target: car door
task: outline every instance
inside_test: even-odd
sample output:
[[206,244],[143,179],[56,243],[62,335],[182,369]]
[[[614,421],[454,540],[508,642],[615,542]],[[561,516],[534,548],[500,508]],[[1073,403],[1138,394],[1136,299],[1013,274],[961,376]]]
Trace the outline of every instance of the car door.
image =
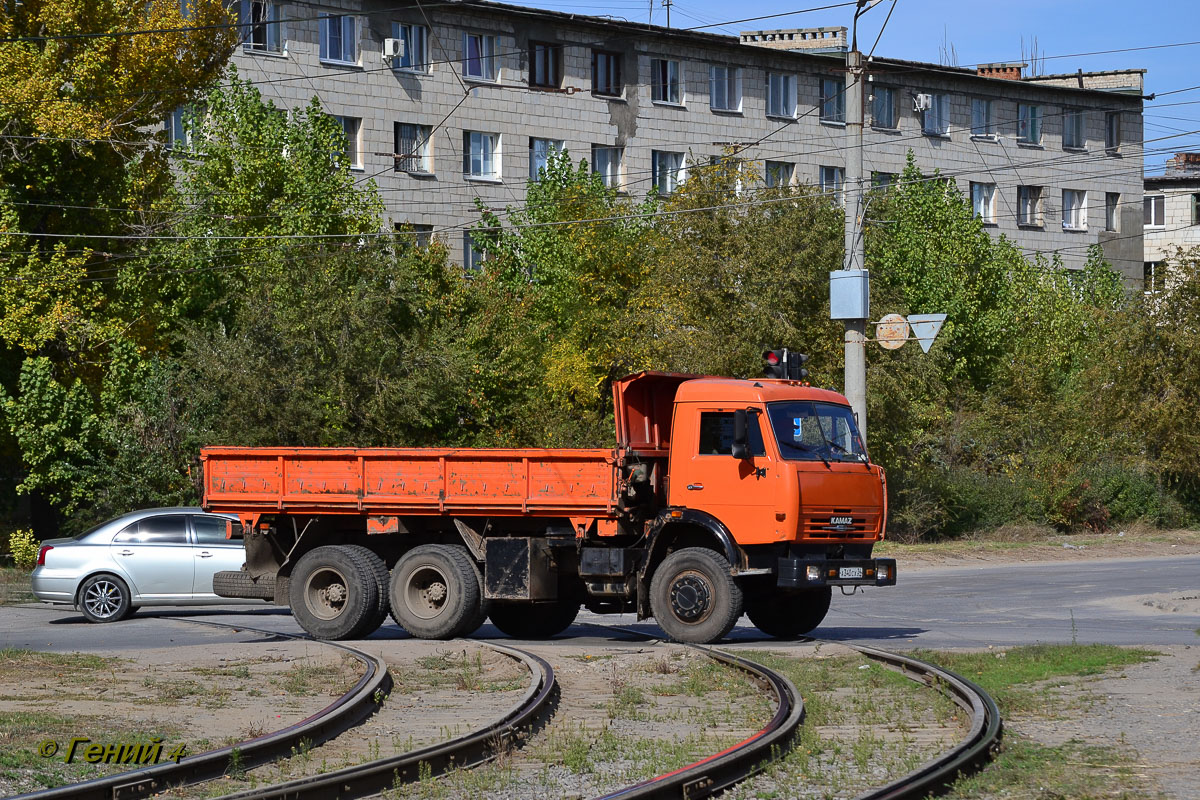
[[186,601],[191,598],[194,572],[193,559],[189,551],[187,514],[163,514],[143,518],[125,528],[115,536],[110,547],[114,561],[121,567],[132,582],[131,590],[139,597],[135,602],[143,600],[154,602]]
[[192,551],[194,566],[192,592],[196,600],[218,599],[213,590],[213,577],[217,571],[239,571],[245,559],[240,525],[233,525],[235,538],[227,538],[227,519],[219,516],[198,514],[191,516],[193,538]]

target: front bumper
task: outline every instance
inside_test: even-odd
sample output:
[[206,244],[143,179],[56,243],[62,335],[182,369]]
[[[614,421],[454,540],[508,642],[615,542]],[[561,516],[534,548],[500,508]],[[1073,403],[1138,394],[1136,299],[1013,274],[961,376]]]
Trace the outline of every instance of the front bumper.
[[896,584],[896,561],[890,558],[864,559],[836,559],[780,558],[778,562],[778,587],[783,588],[811,588],[825,586],[891,586]]

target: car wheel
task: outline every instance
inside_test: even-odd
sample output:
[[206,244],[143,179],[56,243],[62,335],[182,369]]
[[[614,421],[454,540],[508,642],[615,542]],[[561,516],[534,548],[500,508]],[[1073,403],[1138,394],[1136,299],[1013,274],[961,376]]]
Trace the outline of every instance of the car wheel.
[[94,623],[105,623],[118,621],[127,618],[134,610],[131,600],[131,593],[124,581],[112,575],[97,575],[89,578],[81,585],[78,597],[78,608],[87,620]]
[[392,614],[402,627],[415,637],[426,639],[451,639],[472,632],[467,629],[480,623],[482,596],[478,573],[464,548],[450,545],[421,545],[403,555],[393,571],[391,585]]
[[743,612],[744,597],[741,588],[731,577],[729,563],[723,556],[709,549],[694,547],[676,551],[667,557],[655,570],[650,589],[651,608],[655,619],[671,640],[688,643],[709,643],[718,641],[731,630]]

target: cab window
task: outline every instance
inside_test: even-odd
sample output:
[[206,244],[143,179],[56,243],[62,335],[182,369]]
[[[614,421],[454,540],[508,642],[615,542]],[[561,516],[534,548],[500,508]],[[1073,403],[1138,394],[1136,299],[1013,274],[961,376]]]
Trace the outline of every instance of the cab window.
[[[701,412],[698,455],[731,455],[734,436],[734,412]],[[748,447],[753,456],[765,456],[765,447],[758,413],[749,413],[747,423]]]

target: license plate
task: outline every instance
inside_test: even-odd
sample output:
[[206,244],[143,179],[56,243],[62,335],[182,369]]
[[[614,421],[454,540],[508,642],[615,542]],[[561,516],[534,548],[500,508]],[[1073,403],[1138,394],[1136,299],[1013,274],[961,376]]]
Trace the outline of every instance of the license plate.
[[841,567],[839,570],[839,578],[846,579],[858,579],[863,577],[863,567]]

